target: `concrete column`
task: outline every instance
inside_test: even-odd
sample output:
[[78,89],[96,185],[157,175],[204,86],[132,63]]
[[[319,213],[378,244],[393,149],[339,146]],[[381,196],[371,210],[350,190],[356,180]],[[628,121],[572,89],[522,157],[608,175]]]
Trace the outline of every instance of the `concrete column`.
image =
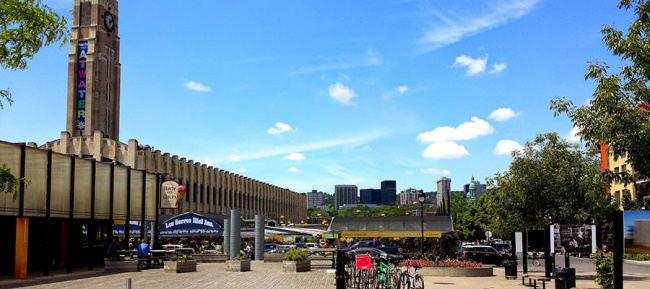
[[229,255],[230,253],[229,249],[230,247],[230,219],[224,219],[223,238],[223,253]]
[[231,209],[231,213],[230,218],[231,222],[230,231],[230,257],[231,259],[235,257],[239,254],[241,247],[241,234],[240,230],[241,220],[240,222],[241,209]]
[[264,249],[265,251],[264,244],[264,216],[262,215],[255,215],[255,260],[264,260]]

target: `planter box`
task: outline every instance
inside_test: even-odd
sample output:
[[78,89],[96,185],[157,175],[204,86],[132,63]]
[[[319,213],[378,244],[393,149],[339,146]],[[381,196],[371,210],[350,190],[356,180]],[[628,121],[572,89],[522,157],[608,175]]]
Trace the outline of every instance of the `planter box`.
[[106,260],[104,263],[104,272],[109,273],[135,272],[139,271],[138,270],[138,262],[137,260],[123,261],[112,261]]
[[424,276],[436,276],[459,277],[482,277],[493,276],[493,268],[471,268],[449,267],[425,267],[417,271]]
[[251,269],[251,261],[249,260],[230,260],[226,261],[227,268],[226,269],[227,272],[243,272],[250,271]]
[[196,272],[197,270],[197,261],[195,260],[190,260],[186,261],[165,261],[164,264],[164,272],[180,273],[189,272]]
[[199,263],[225,263],[228,259],[228,255],[226,254],[193,254],[192,256],[194,260],[195,260]]
[[265,253],[264,256],[264,262],[283,262],[284,258],[284,253]]
[[303,272],[310,271],[311,269],[311,260],[300,260],[298,261],[283,261],[283,272]]

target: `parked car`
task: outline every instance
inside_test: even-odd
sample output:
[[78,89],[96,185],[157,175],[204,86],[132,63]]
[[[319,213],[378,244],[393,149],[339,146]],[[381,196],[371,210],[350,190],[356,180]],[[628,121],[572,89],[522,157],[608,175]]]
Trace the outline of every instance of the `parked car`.
[[492,247],[496,249],[499,253],[504,254],[504,252],[512,252],[511,244],[506,242],[495,242],[491,244]]
[[265,247],[265,253],[274,252],[277,250],[278,246],[278,244],[272,243],[268,243],[264,245]]
[[374,259],[380,259],[385,260],[391,262],[398,262],[404,258],[401,254],[399,255],[391,254],[381,250],[374,248],[360,248],[358,249],[350,250],[345,252],[345,257],[348,261],[354,260],[357,255],[365,255],[365,254],[369,255]]
[[504,259],[504,256],[498,252],[495,248],[485,245],[467,245],[461,247],[458,253],[459,257],[466,258],[475,262],[479,262],[487,264],[493,264],[497,266],[501,266]]

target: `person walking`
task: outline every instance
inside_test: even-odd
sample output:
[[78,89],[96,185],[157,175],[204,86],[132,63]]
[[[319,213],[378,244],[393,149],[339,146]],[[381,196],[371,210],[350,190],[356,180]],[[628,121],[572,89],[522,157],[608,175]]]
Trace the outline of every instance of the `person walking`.
[[533,248],[532,255],[532,264],[535,265],[540,266],[541,264],[539,258],[539,256],[536,250],[534,249]]

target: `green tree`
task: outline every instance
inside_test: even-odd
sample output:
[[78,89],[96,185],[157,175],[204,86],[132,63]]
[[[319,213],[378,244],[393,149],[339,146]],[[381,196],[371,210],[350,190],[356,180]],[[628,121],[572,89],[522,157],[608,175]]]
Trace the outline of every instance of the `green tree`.
[[[67,36],[68,32],[66,19],[52,11],[50,7],[41,3],[41,0],[2,0],[0,3],[0,65],[3,69],[22,70],[27,69],[27,60],[32,59],[37,52],[43,47],[57,42],[62,40],[62,47],[67,41]],[[3,108],[3,99],[10,104],[13,102],[12,95],[8,89],[0,89],[0,109]]]
[[466,241],[475,241],[485,239],[485,232],[482,226],[485,222],[484,214],[481,211],[478,204],[475,204],[469,201],[461,193],[457,194],[452,194],[451,200],[451,212],[454,229],[458,238],[458,239]]
[[25,180],[15,177],[5,163],[0,168],[0,193],[8,193],[13,194],[13,199],[16,200],[21,182],[24,182]]
[[609,215],[612,207],[611,203],[606,197],[598,169],[599,158],[593,149],[581,149],[579,144],[572,144],[562,139],[555,133],[537,135],[534,141],[526,143],[522,151],[513,153],[513,158],[508,171],[495,174],[494,178],[489,178],[487,182],[489,187],[483,194],[480,201],[484,202],[485,210],[490,221],[486,228],[498,235],[508,235],[512,232],[525,229],[540,229],[549,223],[572,224],[594,223],[599,214]]
[[[604,42],[614,55],[620,57],[627,65],[623,65],[617,73],[611,73],[611,68],[605,63],[596,61],[589,63],[585,79],[596,81],[597,87],[589,104],[578,107],[565,97],[559,97],[551,101],[551,108],[557,116],[565,113],[578,129],[581,139],[591,144],[598,145],[602,143],[609,145],[614,156],[627,156],[630,163],[636,172],[636,178],[641,179],[650,177],[650,150],[647,145],[650,141],[650,89],[647,84],[650,80],[650,18],[650,2],[643,0],[621,0],[617,8],[628,10],[633,9],[637,17],[631,24],[625,34],[611,26],[606,26],[601,30]],[[634,182],[635,176],[626,172],[615,174],[608,171],[608,180],[617,179],[629,183]]]

